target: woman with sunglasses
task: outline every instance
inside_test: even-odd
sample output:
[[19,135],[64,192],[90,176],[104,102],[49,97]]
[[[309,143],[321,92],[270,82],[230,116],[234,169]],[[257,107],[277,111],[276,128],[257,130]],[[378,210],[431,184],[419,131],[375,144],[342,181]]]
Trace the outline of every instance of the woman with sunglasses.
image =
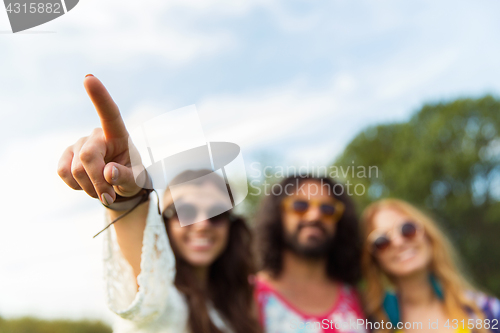
[[[64,152],[59,163],[58,174],[74,190],[83,190],[89,195],[100,200],[106,207],[106,225],[111,227],[104,230],[104,268],[108,305],[118,316],[114,329],[114,333],[185,333],[252,333],[260,331],[258,322],[254,316],[253,289],[248,278],[255,273],[251,253],[251,234],[243,219],[228,211],[229,187],[222,178],[210,170],[185,171],[173,179],[169,185],[176,185],[175,204],[170,186],[161,200],[136,184],[131,165],[127,131],[118,109],[105,88],[97,78],[90,76],[83,82],[98,112],[103,127],[94,130],[90,136],[82,138]],[[164,207],[164,214],[160,215],[160,206]]]
[[395,199],[385,199],[372,204],[365,209],[361,219],[366,242],[363,249],[362,264],[366,282],[366,313],[372,320],[373,329],[377,331],[431,332],[486,332],[499,330],[500,304],[498,300],[475,291],[459,272],[453,260],[453,250],[449,242],[433,221],[418,209],[403,201]]

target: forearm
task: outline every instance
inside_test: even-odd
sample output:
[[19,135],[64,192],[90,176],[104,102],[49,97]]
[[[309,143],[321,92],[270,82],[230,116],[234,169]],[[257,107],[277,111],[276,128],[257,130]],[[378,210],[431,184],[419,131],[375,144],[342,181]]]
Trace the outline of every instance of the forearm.
[[[131,212],[113,224],[117,237],[117,241],[123,256],[132,267],[135,277],[137,278],[141,271],[140,265],[144,232],[149,206],[149,200],[137,207]],[[111,220],[115,219],[125,212],[108,209],[106,210]]]

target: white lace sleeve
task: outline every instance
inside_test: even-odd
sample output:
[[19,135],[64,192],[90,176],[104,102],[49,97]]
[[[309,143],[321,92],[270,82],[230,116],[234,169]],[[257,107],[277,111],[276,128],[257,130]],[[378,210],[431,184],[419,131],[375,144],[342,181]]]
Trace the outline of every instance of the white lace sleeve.
[[[123,256],[117,243],[114,228],[107,229],[104,236],[104,274],[107,300],[109,308],[120,317],[114,327],[114,332],[170,332],[172,328],[176,328],[175,332],[181,332],[185,330],[187,319],[187,306],[183,297],[174,286],[175,268],[175,259],[171,249],[162,218],[158,213],[156,196],[151,195],[147,220],[144,234],[141,258],[141,272],[137,279],[140,288],[137,293],[134,275],[130,265]],[[111,221],[106,213],[106,224]]]

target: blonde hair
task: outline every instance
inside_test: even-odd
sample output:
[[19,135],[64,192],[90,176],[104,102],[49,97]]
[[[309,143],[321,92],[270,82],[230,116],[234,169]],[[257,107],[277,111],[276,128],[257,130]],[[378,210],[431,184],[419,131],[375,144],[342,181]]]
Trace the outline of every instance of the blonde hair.
[[[423,226],[425,234],[432,246],[432,257],[430,265],[430,270],[442,285],[444,308],[450,319],[468,319],[466,308],[471,309],[475,315],[482,320],[484,316],[473,300],[467,298],[466,292],[474,290],[472,286],[463,276],[457,267],[457,260],[453,247],[447,238],[432,219],[414,206],[404,201],[396,199],[383,199],[369,205],[364,211],[361,218],[362,234],[365,240],[373,229],[373,219],[378,212],[385,209],[395,210],[415,220]],[[365,310],[368,317],[372,317],[378,320],[387,320],[383,307],[383,302],[387,285],[393,279],[382,270],[376,259],[371,253],[369,246],[366,241],[362,251],[362,268],[366,283]]]

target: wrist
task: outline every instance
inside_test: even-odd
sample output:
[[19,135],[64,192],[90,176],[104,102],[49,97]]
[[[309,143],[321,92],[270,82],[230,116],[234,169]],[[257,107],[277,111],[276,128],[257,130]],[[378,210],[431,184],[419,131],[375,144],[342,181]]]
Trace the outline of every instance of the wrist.
[[132,196],[128,197],[124,197],[116,194],[116,199],[112,204],[108,205],[103,204],[106,208],[117,211],[124,211],[130,209],[135,206],[139,204],[147,201],[149,197],[149,194],[154,190],[150,189],[141,189],[138,193]]

